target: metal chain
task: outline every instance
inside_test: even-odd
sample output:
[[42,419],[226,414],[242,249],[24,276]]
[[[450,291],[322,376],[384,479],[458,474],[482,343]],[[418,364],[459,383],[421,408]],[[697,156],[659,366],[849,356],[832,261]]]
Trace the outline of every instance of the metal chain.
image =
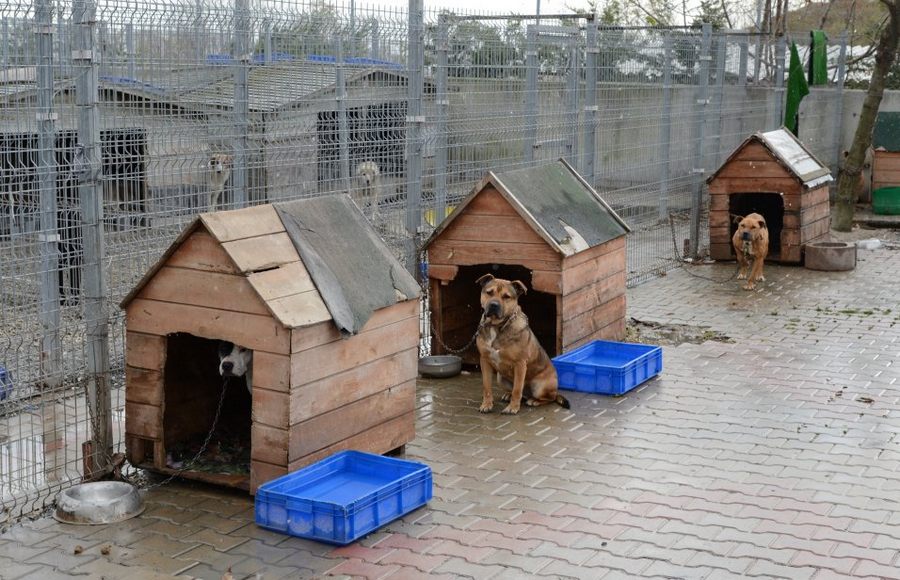
[[434,332],[433,336],[443,349],[453,354],[460,354],[469,349],[476,340],[480,330],[484,325],[484,318],[483,315],[472,337],[464,347],[457,349],[455,349],[448,346],[443,342],[438,334]]
[[229,381],[229,377],[225,377],[214,418],[212,422],[211,427],[199,451],[177,471],[164,480],[141,488],[142,490],[146,491],[166,485],[186,471],[195,463],[206,450],[216,429],[222,408]]
[[721,284],[727,283],[733,280],[739,273],[740,269],[739,263],[733,274],[728,278],[724,280],[720,280],[715,278],[705,276],[691,272],[685,265],[684,258],[681,254],[678,248],[673,217],[671,213],[669,215],[669,221],[672,239],[674,254],[681,268],[688,274],[694,277]]

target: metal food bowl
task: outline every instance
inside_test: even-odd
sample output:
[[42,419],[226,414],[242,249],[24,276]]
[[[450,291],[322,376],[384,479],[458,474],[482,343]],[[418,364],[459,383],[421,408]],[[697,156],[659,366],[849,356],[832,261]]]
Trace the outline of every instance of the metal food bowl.
[[53,515],[56,520],[65,523],[93,525],[114,523],[132,518],[143,512],[144,504],[136,487],[122,482],[105,481],[80,484],[59,493],[57,497],[56,508]]
[[418,364],[418,370],[421,375],[436,378],[445,378],[455,376],[461,372],[462,364],[462,359],[454,355],[435,355],[420,358]]

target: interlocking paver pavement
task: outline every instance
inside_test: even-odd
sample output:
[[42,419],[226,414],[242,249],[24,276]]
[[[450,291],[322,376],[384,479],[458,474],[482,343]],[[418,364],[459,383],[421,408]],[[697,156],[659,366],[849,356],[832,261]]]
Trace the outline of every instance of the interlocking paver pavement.
[[276,534],[254,526],[251,497],[192,483],[176,483],[148,492],[146,513],[123,524],[93,528],[66,526],[46,518],[17,525],[0,535],[0,579],[90,576],[149,578],[175,573],[194,578],[220,578],[230,568],[234,578],[318,578],[322,577],[411,578],[632,578],[636,577],[824,579],[854,577],[900,578],[900,269],[900,251],[861,251],[856,271],[835,274],[771,265],[759,292],[744,292],[734,279],[723,284],[696,276],[726,280],[734,265],[691,266],[628,291],[629,315],[644,323],[690,325],[697,340],[664,346],[664,375],[617,399],[570,392],[571,408],[525,408],[519,416],[479,415],[479,375],[418,382],[417,439],[407,447],[407,456],[433,466],[435,486],[433,502],[348,547],[329,546]]

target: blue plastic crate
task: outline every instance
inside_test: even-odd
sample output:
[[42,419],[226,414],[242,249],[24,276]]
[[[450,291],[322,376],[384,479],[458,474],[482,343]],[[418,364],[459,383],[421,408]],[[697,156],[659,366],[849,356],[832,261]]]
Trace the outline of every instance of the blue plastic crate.
[[591,393],[613,395],[621,395],[660,373],[662,369],[662,350],[659,346],[596,340],[581,347],[552,359],[559,378],[559,388]]
[[257,525],[296,536],[336,544],[347,544],[425,504],[432,498],[432,473],[430,467],[421,463],[350,450],[340,452],[307,467],[268,482],[258,488],[255,501],[255,517]]

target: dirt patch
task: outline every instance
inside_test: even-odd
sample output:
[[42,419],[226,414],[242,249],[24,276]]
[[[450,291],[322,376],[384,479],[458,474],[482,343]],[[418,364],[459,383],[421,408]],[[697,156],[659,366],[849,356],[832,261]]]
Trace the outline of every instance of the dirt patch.
[[685,343],[700,344],[709,341],[733,343],[733,339],[723,333],[714,330],[709,327],[679,324],[664,324],[631,318],[627,321],[625,341],[649,344],[673,346]]

